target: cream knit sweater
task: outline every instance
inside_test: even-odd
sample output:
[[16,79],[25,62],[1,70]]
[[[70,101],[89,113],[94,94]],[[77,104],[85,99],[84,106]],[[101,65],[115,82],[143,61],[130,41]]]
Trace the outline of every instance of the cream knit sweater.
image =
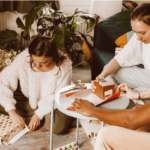
[[37,110],[35,112],[39,117],[41,119],[47,114],[51,112],[51,104],[54,99],[54,94],[60,89],[66,86],[71,84],[72,69],[71,65],[71,61],[68,59],[64,60],[60,67],[60,71],[59,72],[59,67],[55,66],[51,71],[47,72],[42,72],[36,69],[37,72],[35,72],[30,68],[30,64],[28,63],[30,60],[28,49],[26,49],[18,55],[17,56],[10,66],[6,67],[0,74],[0,104],[4,107],[6,111],[8,111],[15,108],[16,101],[13,97],[13,92],[17,89],[18,81],[19,79],[20,81],[20,85],[22,93],[28,98],[29,98],[30,107]]

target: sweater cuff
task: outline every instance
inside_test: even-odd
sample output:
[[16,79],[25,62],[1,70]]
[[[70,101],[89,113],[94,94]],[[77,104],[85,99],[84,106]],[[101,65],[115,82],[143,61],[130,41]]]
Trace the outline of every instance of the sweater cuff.
[[38,108],[35,112],[40,119],[40,120],[44,119],[42,118],[47,114],[43,113],[43,111]]
[[6,104],[4,107],[7,113],[9,110],[16,109],[16,107],[14,105],[14,104],[9,103],[11,104]]

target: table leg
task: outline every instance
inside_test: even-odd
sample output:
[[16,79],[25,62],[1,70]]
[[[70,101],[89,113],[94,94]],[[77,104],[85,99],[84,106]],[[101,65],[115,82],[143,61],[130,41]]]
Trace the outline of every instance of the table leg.
[[50,150],[52,150],[53,146],[53,123],[54,109],[54,100],[52,103],[51,114],[51,118],[50,131]]
[[101,124],[101,128],[105,127],[104,126],[104,122],[102,120]]
[[76,143],[78,147],[78,136],[79,124],[79,119],[77,117],[77,119],[76,132]]

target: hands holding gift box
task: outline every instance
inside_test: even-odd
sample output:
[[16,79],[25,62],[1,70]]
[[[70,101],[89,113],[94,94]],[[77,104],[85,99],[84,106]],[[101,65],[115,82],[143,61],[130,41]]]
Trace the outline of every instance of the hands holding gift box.
[[[123,83],[118,86],[116,94],[115,93],[115,89],[116,85],[114,83],[107,79],[102,79],[104,80],[100,80],[99,83],[96,81],[95,80],[92,84],[92,91],[94,91],[93,93],[99,97],[101,99],[106,100],[103,102],[105,102],[118,97],[120,96],[122,97],[126,97],[130,99],[135,99],[135,100],[139,98],[139,93],[138,93],[130,88],[126,83]],[[83,115],[91,117],[92,115],[93,117],[92,110],[95,109],[95,105],[92,103],[86,100],[76,98],[74,102],[73,101],[72,106],[71,108],[75,110],[79,113]]]

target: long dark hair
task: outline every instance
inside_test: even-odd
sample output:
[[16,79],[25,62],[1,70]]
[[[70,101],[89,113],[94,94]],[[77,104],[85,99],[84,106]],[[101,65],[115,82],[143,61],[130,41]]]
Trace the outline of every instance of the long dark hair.
[[54,63],[55,61],[56,65],[57,66],[61,67],[60,66],[64,60],[65,59],[67,58],[67,55],[65,55],[61,52],[59,51],[55,42],[54,39],[51,38],[46,36],[39,36],[35,37],[29,46],[30,62],[30,66],[33,71],[33,62],[32,55],[39,56],[52,57]]
[[138,19],[139,21],[143,21],[145,23],[150,26],[150,3],[144,3],[135,8],[130,17],[132,19],[130,20],[134,20]]

